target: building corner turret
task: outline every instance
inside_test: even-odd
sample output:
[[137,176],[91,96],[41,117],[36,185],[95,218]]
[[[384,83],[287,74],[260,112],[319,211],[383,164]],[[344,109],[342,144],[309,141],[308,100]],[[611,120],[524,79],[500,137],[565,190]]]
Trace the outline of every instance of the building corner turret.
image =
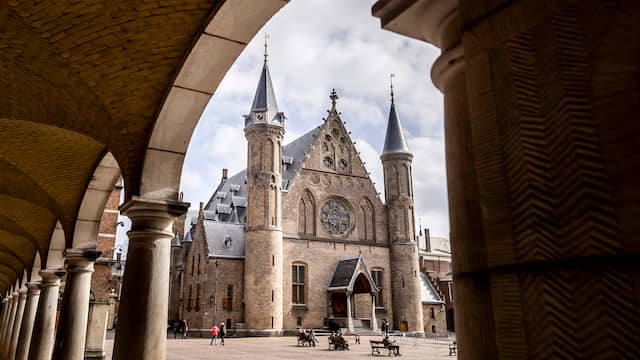
[[284,114],[278,110],[267,62],[266,45],[265,41],[265,59],[261,75],[250,112],[245,117],[245,134],[248,148],[247,175],[248,195],[245,252],[245,295],[245,323],[249,335],[280,335],[283,327],[283,249],[281,197],[282,177],[282,144],[284,133]]
[[391,84],[391,104],[384,146],[381,156],[384,174],[385,198],[389,236],[390,255],[394,329],[419,335],[424,335],[418,255],[418,249],[416,241],[415,230],[414,199],[412,177],[412,162],[413,156],[409,149],[395,106],[393,88]]

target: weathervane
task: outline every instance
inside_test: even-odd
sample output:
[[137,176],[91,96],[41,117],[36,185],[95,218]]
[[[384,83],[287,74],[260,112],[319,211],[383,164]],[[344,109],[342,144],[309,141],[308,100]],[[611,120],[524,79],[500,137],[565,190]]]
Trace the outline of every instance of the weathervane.
[[393,79],[395,76],[395,74],[391,73],[390,76],[390,90],[391,102],[393,105],[394,101],[394,97],[393,84]]
[[264,62],[267,63],[268,51],[267,52],[268,46],[267,41],[269,37],[268,33],[265,33],[264,46]]

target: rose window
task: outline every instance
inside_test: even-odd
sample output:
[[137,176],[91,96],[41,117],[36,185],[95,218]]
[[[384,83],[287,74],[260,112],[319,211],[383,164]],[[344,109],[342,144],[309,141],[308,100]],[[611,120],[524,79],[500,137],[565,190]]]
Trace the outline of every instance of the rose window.
[[322,228],[327,232],[335,236],[338,235],[344,235],[348,230],[350,226],[350,217],[348,208],[343,201],[332,199],[324,203],[321,210],[321,218]]

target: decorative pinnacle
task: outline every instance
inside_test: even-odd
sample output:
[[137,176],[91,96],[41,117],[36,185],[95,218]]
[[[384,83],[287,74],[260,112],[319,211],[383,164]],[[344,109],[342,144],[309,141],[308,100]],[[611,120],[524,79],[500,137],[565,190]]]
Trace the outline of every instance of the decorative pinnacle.
[[336,102],[339,98],[336,92],[335,88],[331,91],[330,98],[332,102],[332,110],[334,110],[336,106]]
[[393,79],[395,76],[395,74],[391,73],[390,76],[390,90],[391,102],[393,105],[394,101],[394,97],[393,84]]
[[267,63],[268,51],[268,46],[267,41],[269,37],[270,36],[266,33],[265,32],[264,47],[264,61],[265,65]]

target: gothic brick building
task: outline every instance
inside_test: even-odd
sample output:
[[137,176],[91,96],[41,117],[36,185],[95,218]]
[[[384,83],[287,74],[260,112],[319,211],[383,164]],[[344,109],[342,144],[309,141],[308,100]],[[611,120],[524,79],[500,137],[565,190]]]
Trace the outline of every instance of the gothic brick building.
[[323,123],[285,146],[282,145],[286,118],[278,109],[266,60],[250,112],[245,118],[245,134],[248,145],[248,168],[230,177],[224,169],[221,181],[206,204],[202,203],[196,216],[185,224],[189,229],[183,240],[178,234],[173,242],[169,317],[186,319],[193,331],[205,331],[214,323],[225,322],[229,330],[250,335],[276,335],[302,327],[323,327],[332,322],[349,329],[376,329],[385,317],[396,330],[418,334],[424,334],[421,290],[436,293],[431,284],[421,283],[414,219],[412,173],[412,158],[392,99],[385,142],[381,157],[384,169],[385,203],[379,196],[336,108],[337,94],[333,90],[331,108]]

